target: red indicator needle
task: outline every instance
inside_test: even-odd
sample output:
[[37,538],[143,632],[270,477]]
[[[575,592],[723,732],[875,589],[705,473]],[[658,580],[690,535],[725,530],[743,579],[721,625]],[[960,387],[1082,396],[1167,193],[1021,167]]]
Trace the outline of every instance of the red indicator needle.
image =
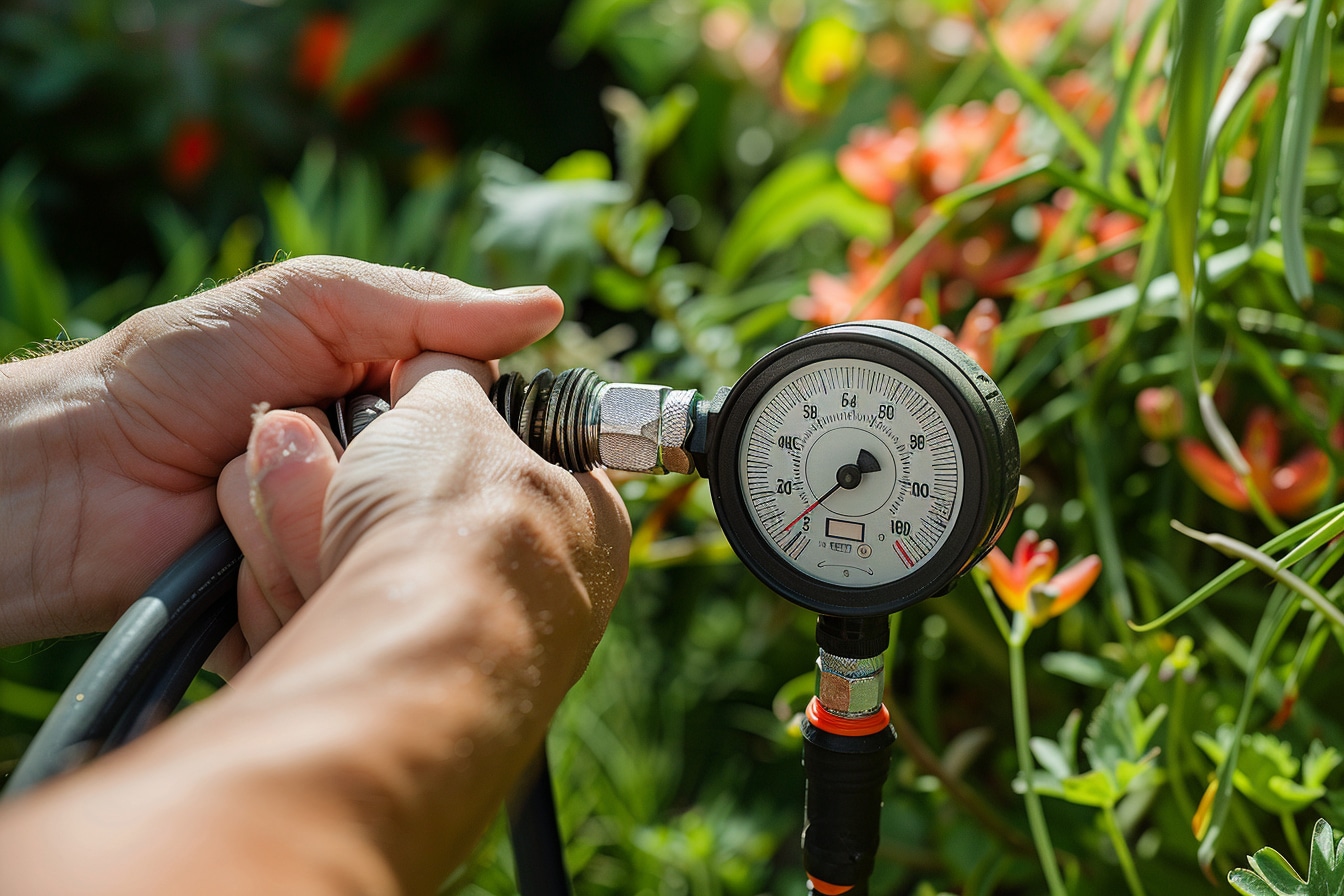
[[913,568],[914,562],[899,540],[895,540],[893,543],[894,548],[900,555],[905,564],[909,568]]
[[787,532],[796,524],[840,488],[855,489],[862,481],[864,474],[880,471],[880,467],[875,457],[866,450],[860,450],[856,464],[844,464],[837,470],[836,477],[837,481],[835,486],[828,491],[808,507],[782,531]]
[[782,531],[787,532],[796,524],[811,512],[825,500],[833,494],[841,487],[841,483],[837,483],[835,486],[809,506]]

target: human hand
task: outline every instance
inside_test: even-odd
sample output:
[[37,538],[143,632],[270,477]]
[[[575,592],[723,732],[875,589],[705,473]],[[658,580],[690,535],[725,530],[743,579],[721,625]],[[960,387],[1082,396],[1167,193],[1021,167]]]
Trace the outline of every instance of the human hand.
[[[219,479],[219,506],[245,557],[239,576],[239,624],[212,657],[212,668],[230,676],[291,618],[359,541],[409,515],[457,539],[472,539],[524,551],[529,566],[538,555],[553,554],[548,562],[572,566],[588,598],[577,610],[587,620],[564,647],[584,662],[601,634],[626,572],[629,536],[629,516],[603,473],[574,476],[542,461],[509,430],[483,393],[496,374],[492,366],[444,355],[427,354],[397,365],[390,380],[394,408],[363,433],[344,458],[322,415],[313,409],[274,411],[257,417],[246,454],[229,463]],[[518,536],[545,520],[544,548],[528,548]],[[499,558],[520,569],[520,558],[504,551]],[[560,610],[542,605],[538,611],[550,617]],[[466,523],[483,519],[489,523],[477,530]]]
[[558,296],[542,286],[493,293],[432,273],[378,266],[340,258],[306,257],[271,266],[199,295],[143,311],[105,336],[70,352],[0,366],[0,419],[5,420],[5,438],[0,441],[0,488],[7,508],[0,524],[0,645],[107,628],[170,561],[217,523],[216,477],[247,445],[253,405],[264,401],[281,408],[317,405],[358,388],[373,390],[386,384],[392,362],[432,349],[485,359],[499,357],[533,342],[553,327],[563,311]]
[[[122,893],[291,893],[325,889],[355,892],[431,893],[469,851],[543,739],[548,719],[592,652],[625,577],[630,531],[623,505],[602,473],[572,475],[539,459],[510,430],[484,395],[490,365],[428,353],[397,365],[390,382],[394,407],[367,428],[338,461],[315,420],[297,412],[271,412],[257,421],[248,458],[232,463],[220,481],[220,499],[258,580],[287,586],[306,603],[225,690],[101,761],[25,795],[0,815],[0,889]],[[58,862],[60,843],[83,843],[85,862]]]

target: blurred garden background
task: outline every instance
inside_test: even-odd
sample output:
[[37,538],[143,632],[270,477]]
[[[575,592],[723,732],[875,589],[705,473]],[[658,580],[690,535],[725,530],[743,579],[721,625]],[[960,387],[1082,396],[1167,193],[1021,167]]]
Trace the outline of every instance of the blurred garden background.
[[[550,283],[569,309],[560,330],[505,368],[593,366],[608,377],[713,391],[769,349],[815,326],[858,317],[893,317],[943,329],[996,377],[1014,409],[1023,451],[1023,498],[994,563],[895,620],[889,699],[899,737],[885,801],[875,895],[1232,892],[1330,894],[1342,885],[1328,824],[1344,829],[1344,758],[1341,465],[1344,460],[1344,64],[1336,0],[573,0],[409,0],[328,4],[295,0],[11,0],[0,13],[0,357],[43,339],[95,337],[141,307],[195,292],[272,259],[322,252],[435,269],[486,286]],[[719,530],[704,482],[676,476],[620,482],[635,523],[631,579],[605,642],[558,717],[549,742],[577,894],[803,894],[799,845],[803,786],[796,716],[812,692],[813,617],[765,591],[737,564]],[[93,643],[94,637],[0,649],[0,773],[8,769]],[[443,892],[515,893],[502,823]]]

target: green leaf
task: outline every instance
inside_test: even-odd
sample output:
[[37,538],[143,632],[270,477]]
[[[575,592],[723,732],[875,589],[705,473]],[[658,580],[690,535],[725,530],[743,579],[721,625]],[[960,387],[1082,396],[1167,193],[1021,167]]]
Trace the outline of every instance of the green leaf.
[[1208,828],[1196,855],[1202,867],[1208,869],[1211,865],[1230,810],[1241,743],[1241,736],[1248,726],[1252,707],[1259,688],[1260,677],[1270,655],[1301,606],[1300,600],[1288,594],[1286,589],[1278,587],[1274,591],[1263,612],[1252,643],[1245,683],[1237,717],[1230,736],[1225,745],[1227,753],[1216,769],[1218,785],[1208,814],[1209,822]]
[[1319,787],[1324,786],[1327,776],[1344,760],[1344,756],[1335,747],[1326,747],[1320,740],[1313,740],[1302,762],[1302,777],[1303,783],[1310,787]]
[[614,212],[610,231],[606,236],[606,245],[613,258],[629,271],[638,276],[645,276],[651,272],[671,226],[671,216],[660,204],[651,200],[622,213]]
[[1303,234],[1303,209],[1305,202],[1305,173],[1320,111],[1327,77],[1332,29],[1326,24],[1327,6],[1326,0],[1307,0],[1306,15],[1296,30],[1290,68],[1282,88],[1288,94],[1279,164],[1279,205],[1286,277],[1291,294],[1300,303],[1311,296],[1312,289]]
[[1279,896],[1273,888],[1254,872],[1244,869],[1236,869],[1228,873],[1228,883],[1243,896]]
[[878,244],[884,244],[891,236],[890,214],[884,207],[863,198],[844,183],[830,158],[821,152],[799,156],[787,162],[761,182],[743,204],[724,237],[716,261],[716,269],[729,284],[737,283],[764,255],[791,245],[810,227],[825,223],[835,225],[848,240],[860,235]]
[[[1127,284],[1091,297],[1006,321],[1000,328],[1000,339],[1016,340],[1052,329],[1107,317],[1133,306],[1140,298],[1140,290],[1134,284]],[[1252,259],[1253,253],[1249,246],[1242,245],[1213,256],[1207,261],[1206,272],[1209,279],[1215,286],[1222,286],[1239,276]],[[1153,278],[1145,297],[1145,311],[1152,314],[1173,314],[1180,291],[1179,281],[1173,273]]]
[[[1203,602],[1254,568],[1248,561],[1237,562],[1182,601],[1175,607],[1150,622],[1140,624],[1130,623],[1135,631],[1144,632],[1163,627]],[[1295,542],[1318,528],[1339,513],[1344,505],[1336,505],[1291,528],[1260,546],[1262,552],[1271,553]]]
[[1172,263],[1183,299],[1187,302],[1195,291],[1195,266],[1200,213],[1204,182],[1204,152],[1205,134],[1213,99],[1213,88],[1218,82],[1215,72],[1222,60],[1215,59],[1219,33],[1218,17],[1222,4],[1208,0],[1179,0],[1176,21],[1175,59],[1172,64],[1170,114],[1163,166],[1163,184],[1169,192],[1166,201]]
[[1307,787],[1285,777],[1272,776],[1268,779],[1263,789],[1259,791],[1260,799],[1254,801],[1269,812],[1294,814],[1305,809],[1325,794],[1325,787]]
[[391,4],[367,0],[355,10],[348,47],[336,78],[336,87],[341,90],[348,90],[373,77],[378,69],[392,64],[397,55],[428,30],[429,24],[442,12],[443,6],[438,0],[402,0]]
[[786,60],[781,80],[781,89],[787,99],[798,108],[811,113],[830,109],[844,97],[843,84],[861,62],[864,49],[863,36],[844,19],[834,16],[822,16],[808,23],[798,35]]
[[1064,779],[1061,783],[1063,798],[1071,803],[1099,808],[1114,805],[1121,795],[1117,790],[1110,775],[1100,769],[1094,769],[1085,773]]
[[1253,870],[1280,896],[1310,896],[1306,882],[1301,879],[1285,858],[1274,849],[1266,847],[1256,852],[1249,860]]
[[1337,515],[1327,521],[1318,529],[1286,555],[1278,560],[1278,567],[1283,568],[1291,567],[1302,559],[1328,543],[1344,531],[1344,510],[1341,510]]
[[558,160],[545,172],[544,177],[549,180],[610,180],[612,176],[612,168],[610,160],[606,154],[593,150],[580,150]]
[[46,718],[59,700],[59,694],[13,681],[0,679],[0,713],[6,713],[24,718],[40,721]]
[[1030,750],[1044,770],[1062,781],[1077,773],[1072,758],[1065,755],[1057,743],[1046,738],[1034,737],[1029,740]]
[[1148,666],[1142,666],[1128,681],[1116,684],[1105,696],[1095,712],[1087,729],[1087,735],[1083,741],[1083,750],[1093,768],[1113,769],[1120,760],[1139,761],[1142,757],[1147,744],[1137,742],[1143,731],[1142,716],[1137,704],[1138,695],[1148,675]]
[[594,271],[592,277],[593,294],[605,305],[619,311],[632,311],[640,309],[646,305],[650,291],[645,281],[613,266],[601,266]]
[[321,235],[315,222],[306,209],[294,187],[282,181],[272,181],[263,187],[263,196],[268,212],[275,241],[280,251],[290,256],[299,256],[324,253],[328,251],[326,238]]
[[698,102],[698,93],[692,86],[683,84],[674,88],[651,107],[646,130],[642,139],[646,159],[651,160],[663,152],[679,135],[695,110]]
[[29,187],[37,172],[36,165],[22,158],[9,163],[0,174],[0,316],[24,332],[23,342],[54,335],[69,308],[69,292],[62,273],[43,247],[30,212]]
[[587,287],[590,268],[602,255],[597,235],[597,218],[609,209],[629,200],[631,194],[628,185],[605,180],[544,180],[525,167],[502,156],[486,153],[481,157],[482,185],[480,194],[485,206],[485,219],[471,241],[476,250],[486,255],[508,282],[549,282],[561,295],[575,299]]
[[1336,846],[1333,831],[1329,823],[1319,818],[1313,829],[1308,877],[1310,896],[1340,896],[1344,891],[1344,851],[1344,846]]
[[1109,663],[1097,657],[1075,652],[1060,651],[1045,654],[1041,660],[1041,666],[1049,673],[1086,686],[1098,688],[1107,688],[1115,684],[1120,677]]
[[574,63],[610,33],[615,24],[631,11],[648,5],[652,0],[580,0],[570,6],[556,41],[556,47],[563,60],[570,64]]

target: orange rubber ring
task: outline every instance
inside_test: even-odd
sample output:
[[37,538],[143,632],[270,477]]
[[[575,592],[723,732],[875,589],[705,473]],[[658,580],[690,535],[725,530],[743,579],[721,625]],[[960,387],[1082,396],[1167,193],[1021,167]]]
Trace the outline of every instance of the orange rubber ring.
[[809,874],[808,877],[812,890],[825,896],[839,896],[852,890],[854,885],[837,885],[828,883],[821,881]]
[[822,706],[817,698],[813,697],[806,709],[806,717],[812,725],[829,733],[845,736],[863,736],[877,733],[887,728],[890,723],[890,715],[885,705],[880,705],[877,711],[865,717],[854,719],[845,718],[831,713]]

